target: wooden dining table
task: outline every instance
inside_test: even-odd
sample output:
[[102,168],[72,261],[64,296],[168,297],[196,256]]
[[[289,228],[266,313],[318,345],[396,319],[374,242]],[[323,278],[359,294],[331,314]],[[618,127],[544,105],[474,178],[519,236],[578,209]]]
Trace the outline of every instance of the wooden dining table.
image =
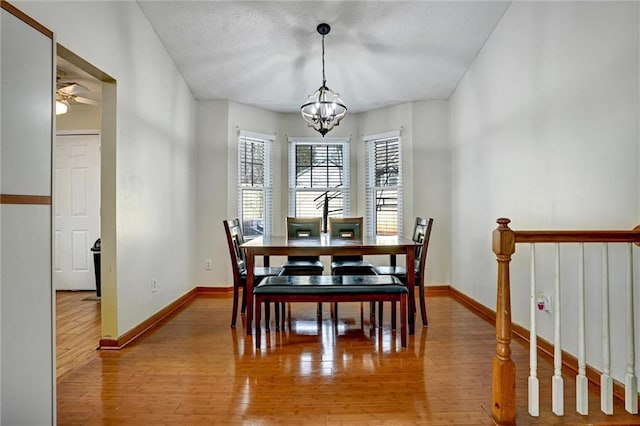
[[[369,255],[405,255],[406,265],[414,265],[415,259],[415,249],[420,245],[410,239],[397,236],[366,236],[361,239],[352,239],[332,238],[327,234],[323,234],[318,238],[312,238],[290,239],[286,237],[274,236],[261,236],[246,242],[241,246],[246,252],[247,281],[244,296],[246,300],[246,311],[247,335],[252,335],[253,329],[253,300],[254,276],[255,260],[257,256],[263,256],[267,259],[271,256],[306,256]],[[407,267],[407,285],[409,293],[408,320],[409,335],[413,335],[415,328],[415,315],[416,311],[414,294],[415,280],[414,267]]]

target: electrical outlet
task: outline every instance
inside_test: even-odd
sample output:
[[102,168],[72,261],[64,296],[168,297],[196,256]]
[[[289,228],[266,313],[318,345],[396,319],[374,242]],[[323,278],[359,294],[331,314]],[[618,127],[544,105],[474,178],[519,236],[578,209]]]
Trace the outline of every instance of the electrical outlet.
[[211,270],[212,268],[212,260],[210,259],[205,259],[204,264],[204,269],[207,270]]
[[152,292],[156,292],[157,290],[157,281],[155,278],[151,280],[151,290]]
[[543,311],[548,313],[552,313],[552,301],[551,296],[543,294],[539,294],[536,301],[537,308],[539,311]]

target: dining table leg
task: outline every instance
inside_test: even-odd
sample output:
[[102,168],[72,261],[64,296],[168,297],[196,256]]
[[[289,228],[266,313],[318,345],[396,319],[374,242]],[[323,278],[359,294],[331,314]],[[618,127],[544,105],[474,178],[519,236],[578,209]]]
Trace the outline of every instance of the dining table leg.
[[255,261],[254,254],[252,250],[247,250],[246,255],[246,264],[247,274],[245,290],[243,297],[245,297],[246,305],[246,332],[247,336],[251,336],[253,329],[253,298],[254,276],[254,267]]

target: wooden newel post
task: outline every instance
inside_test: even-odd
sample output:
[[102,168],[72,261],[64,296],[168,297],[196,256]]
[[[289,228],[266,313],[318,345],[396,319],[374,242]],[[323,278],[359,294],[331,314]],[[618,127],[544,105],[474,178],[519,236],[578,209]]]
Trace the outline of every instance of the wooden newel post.
[[512,255],[515,251],[515,240],[514,233],[509,227],[510,220],[506,218],[497,218],[498,228],[493,231],[492,240],[493,251],[496,255],[498,266],[496,315],[496,354],[493,361],[492,376],[492,415],[495,422],[499,424],[515,424],[516,415],[515,374],[515,365],[511,358],[511,350],[510,346],[512,329],[511,322],[510,282],[509,265]]

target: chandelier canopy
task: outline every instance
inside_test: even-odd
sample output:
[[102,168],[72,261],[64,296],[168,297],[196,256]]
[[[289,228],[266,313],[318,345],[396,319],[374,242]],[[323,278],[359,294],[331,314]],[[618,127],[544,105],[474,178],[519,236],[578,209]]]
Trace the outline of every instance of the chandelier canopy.
[[322,23],[317,26],[318,33],[322,35],[322,83],[321,87],[308,97],[307,101],[301,107],[301,112],[303,119],[307,122],[309,127],[313,127],[317,131],[324,137],[327,133],[340,123],[340,121],[346,116],[347,109],[339,94],[333,91],[326,86],[324,50],[324,38],[330,31],[330,27],[327,23]]

